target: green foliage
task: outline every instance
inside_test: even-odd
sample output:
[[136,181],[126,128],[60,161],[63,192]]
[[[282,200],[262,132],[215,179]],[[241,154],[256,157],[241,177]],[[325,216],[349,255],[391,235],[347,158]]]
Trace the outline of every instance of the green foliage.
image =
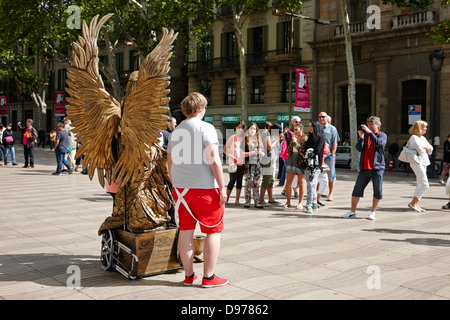
[[[180,32],[177,40],[178,44],[188,44],[189,33],[198,36],[204,34],[207,27],[211,20],[213,12],[212,0],[192,0],[186,1],[172,0],[46,0],[0,0],[0,18],[2,22],[0,26],[0,58],[4,61],[0,65],[0,77],[13,77],[27,85],[39,85],[34,76],[28,71],[30,64],[26,61],[29,53],[45,58],[52,58],[55,53],[67,59],[71,44],[81,34],[81,30],[68,28],[67,21],[71,15],[66,11],[70,5],[77,5],[81,10],[81,20],[89,23],[94,15],[115,14],[108,22],[109,29],[104,28],[104,32],[108,31],[112,42],[119,41],[128,41],[133,42],[137,50],[142,54],[146,55],[153,49],[156,44],[153,40],[155,34],[160,33],[163,27],[172,28]],[[195,19],[195,23],[189,23],[190,19]]]
[[[216,0],[216,5],[219,7],[225,5],[230,6],[235,5],[238,10],[242,10],[245,13],[252,12],[256,12],[260,10],[268,7],[271,1],[267,0]],[[281,7],[288,11],[296,13],[301,13],[302,7],[302,2],[297,0],[298,1],[292,0],[280,0],[278,2]]]

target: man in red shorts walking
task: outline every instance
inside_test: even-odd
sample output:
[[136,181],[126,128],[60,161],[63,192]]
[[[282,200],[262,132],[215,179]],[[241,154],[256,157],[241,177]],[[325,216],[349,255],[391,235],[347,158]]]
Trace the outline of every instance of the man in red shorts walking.
[[193,269],[194,250],[193,235],[198,221],[201,231],[206,234],[204,250],[204,262],[202,287],[212,287],[225,285],[229,282],[214,275],[214,271],[220,248],[220,234],[223,229],[224,206],[226,199],[226,189],[223,177],[222,166],[218,147],[219,143],[215,128],[202,120],[206,112],[207,101],[205,97],[199,93],[195,92],[188,95],[181,103],[182,111],[187,118],[170,134],[167,152],[167,159],[170,177],[174,188],[173,192],[176,203],[175,209],[178,219],[177,223],[180,230],[178,247],[185,272],[184,284],[191,285],[197,278]]

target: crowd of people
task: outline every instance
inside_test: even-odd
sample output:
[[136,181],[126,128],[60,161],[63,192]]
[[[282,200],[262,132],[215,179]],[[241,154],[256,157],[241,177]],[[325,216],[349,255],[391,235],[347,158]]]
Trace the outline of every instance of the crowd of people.
[[[333,202],[333,194],[336,177],[336,152],[340,139],[337,129],[331,123],[331,117],[325,112],[320,112],[317,120],[310,120],[306,131],[298,116],[293,116],[290,124],[281,132],[279,124],[266,123],[264,131],[260,133],[257,124],[251,123],[246,126],[242,121],[236,124],[234,134],[227,140],[224,150],[227,156],[228,167],[237,166],[237,170],[229,173],[230,178],[227,188],[227,204],[235,184],[236,188],[235,205],[240,205],[240,198],[242,187],[245,191],[244,207],[248,208],[253,200],[255,208],[263,208],[267,205],[279,203],[273,197],[274,176],[279,182],[278,186],[283,186],[282,195],[287,198],[283,208],[291,208],[291,197],[299,199],[295,209],[313,213],[326,204],[321,197]],[[355,145],[360,155],[358,176],[353,189],[349,211],[341,217],[346,218],[355,218],[357,205],[368,183],[372,182],[374,191],[372,205],[368,218],[375,221],[377,208],[382,196],[382,183],[386,164],[385,153],[387,135],[381,131],[381,118],[372,115],[358,130],[358,139]],[[429,157],[434,149],[426,139],[427,122],[417,121],[409,130],[411,136],[407,144],[417,152],[417,161],[408,164],[416,176],[416,189],[408,207],[416,212],[426,212],[418,204],[429,185],[426,172],[430,162]],[[450,198],[450,178],[445,184],[444,179],[450,168],[450,134],[444,144],[444,159],[440,183],[446,185],[446,191]],[[391,158],[396,159],[399,150],[395,140],[390,146],[388,151]],[[441,208],[450,209],[450,201]],[[267,190],[268,202],[263,201]],[[342,144],[349,145],[348,138]],[[324,194],[328,187],[328,195]]]
[[[234,128],[234,133],[228,138],[224,147],[230,178],[225,186],[218,135],[213,125],[202,121],[206,112],[207,100],[202,94],[195,92],[188,95],[180,105],[186,118],[178,127],[175,118],[169,117],[166,130],[161,133],[160,146],[167,150],[168,173],[172,182],[177,224],[180,229],[178,247],[185,272],[184,285],[192,285],[197,278],[193,268],[194,250],[193,235],[198,222],[202,232],[206,233],[202,287],[213,287],[227,284],[228,280],[217,277],[214,272],[220,248],[220,234],[223,230],[224,209],[236,185],[235,205],[240,205],[241,192],[244,187],[244,207],[249,208],[253,200],[254,207],[261,209],[270,204],[280,204],[274,199],[273,190],[275,180],[279,180],[279,186],[284,186],[283,193],[286,197],[285,209],[291,207],[292,190],[298,201],[296,209],[312,213],[325,205],[321,200],[328,186],[327,200],[332,202],[336,178],[335,162],[337,146],[341,139],[326,112],[320,112],[317,120],[311,120],[305,125],[298,116],[294,116],[290,124],[283,131],[280,125],[267,122],[261,133],[256,123],[238,122]],[[370,181],[373,185],[373,200],[368,219],[374,220],[377,207],[383,197],[382,186],[385,163],[384,154],[388,136],[381,130],[381,118],[372,115],[359,129],[356,149],[360,152],[359,171],[352,191],[350,209],[342,218],[355,218],[357,205]],[[412,135],[405,146],[415,151],[414,159],[409,163],[416,176],[416,188],[408,207],[417,212],[425,212],[418,204],[429,186],[426,170],[433,148],[424,136],[427,131],[427,122],[419,120],[408,131]],[[51,135],[50,148],[55,150],[57,168],[53,175],[60,175],[65,165],[70,175],[80,163],[75,160],[77,145],[69,119],[65,118]],[[18,123],[18,128],[21,132],[24,152],[24,168],[34,167],[34,148],[45,136],[35,130],[32,119],[27,119],[25,127]],[[16,141],[12,132],[12,125],[8,124],[6,128],[0,127],[0,139],[5,166],[10,153],[13,166],[17,165],[14,146]],[[440,180],[441,184],[450,168],[450,134],[444,144],[444,167]],[[446,184],[446,191],[450,198],[450,178]],[[398,149],[390,148],[390,156],[396,156]],[[441,208],[450,209],[450,201]],[[268,202],[264,200],[267,192]],[[303,207],[305,193],[306,201]]]
[[[71,175],[75,169],[77,172],[83,157],[75,159],[78,144],[76,141],[75,135],[72,131],[71,121],[67,117],[62,120],[64,121],[57,124],[56,128],[49,133],[49,140],[50,150],[55,150],[56,162],[56,171],[51,174],[56,175],[60,175],[65,170]],[[34,122],[33,119],[27,119],[24,127],[21,122],[17,122],[17,128],[21,133],[21,143],[24,153],[24,163],[23,168],[34,168],[35,164],[35,147],[46,147],[47,135],[42,127],[38,132],[33,126]],[[12,124],[10,123],[5,126],[0,125],[0,140],[1,144],[0,161],[0,166],[2,158],[4,161],[4,165],[8,165],[8,156],[11,155],[11,161],[13,166],[19,165],[16,160],[15,146],[17,142],[12,130]],[[87,169],[80,173],[87,174]],[[63,171],[63,165],[67,168]]]

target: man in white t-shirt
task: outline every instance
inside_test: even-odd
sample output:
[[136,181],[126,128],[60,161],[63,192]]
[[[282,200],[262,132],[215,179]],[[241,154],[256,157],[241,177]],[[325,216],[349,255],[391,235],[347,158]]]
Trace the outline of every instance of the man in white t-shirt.
[[195,92],[188,95],[181,103],[182,111],[187,118],[170,133],[167,151],[167,160],[169,172],[174,189],[173,193],[176,204],[175,208],[180,231],[179,236],[179,250],[185,273],[184,285],[192,285],[197,278],[193,269],[194,248],[193,239],[196,223],[200,224],[201,231],[207,235],[203,252],[204,262],[202,287],[212,287],[224,285],[229,281],[216,277],[214,271],[220,248],[220,234],[223,229],[224,206],[226,199],[226,188],[223,177],[222,163],[220,158],[218,137],[214,127],[202,120],[206,112],[207,101],[205,97],[199,93]]

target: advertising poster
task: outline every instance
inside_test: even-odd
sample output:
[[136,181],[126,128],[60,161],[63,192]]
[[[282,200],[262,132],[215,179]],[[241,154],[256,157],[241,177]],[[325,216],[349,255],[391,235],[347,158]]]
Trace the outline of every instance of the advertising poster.
[[294,111],[299,112],[310,112],[310,103],[309,86],[306,68],[299,68],[295,68],[297,76],[297,83],[295,101]]
[[65,115],[65,92],[63,91],[55,91],[55,115]]
[[9,114],[8,113],[7,102],[7,96],[0,96],[0,114],[5,115]]

